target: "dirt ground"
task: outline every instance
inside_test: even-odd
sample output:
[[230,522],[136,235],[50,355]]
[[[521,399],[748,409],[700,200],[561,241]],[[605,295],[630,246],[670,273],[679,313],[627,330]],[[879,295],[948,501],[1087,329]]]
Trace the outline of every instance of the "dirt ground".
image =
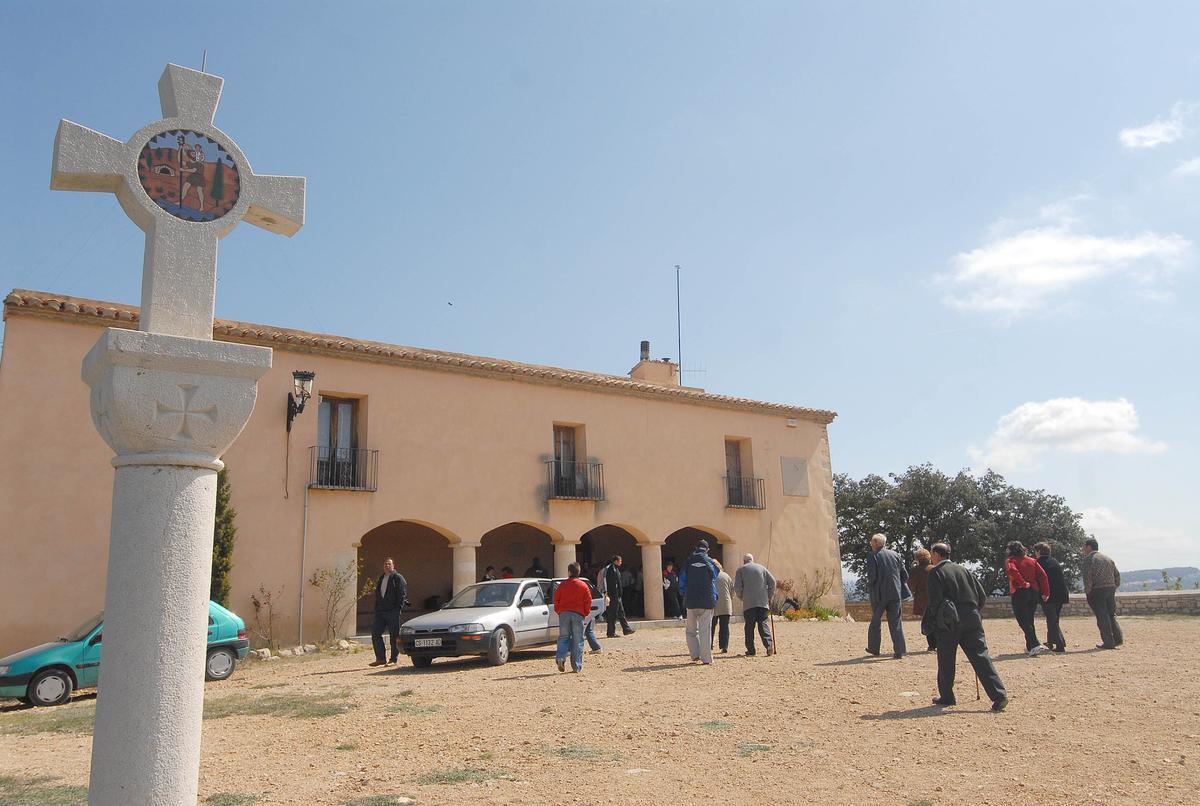
[[[253,803],[385,804],[404,796],[422,804],[495,803],[886,803],[905,804],[1195,803],[1200,784],[1200,679],[1197,675],[1200,618],[1125,618],[1126,646],[1118,651],[1094,651],[1098,633],[1090,619],[1064,619],[1069,653],[1025,658],[1020,631],[1011,619],[986,621],[989,643],[1012,700],[1007,713],[992,714],[986,699],[975,702],[973,676],[959,657],[958,707],[941,710],[928,705],[936,687],[933,653],[916,652],[901,660],[864,656],[866,624],[804,623],[780,625],[780,655],[743,657],[737,624],[730,651],[710,667],[688,664],[682,629],[643,629],[633,636],[607,640],[602,655],[586,655],[583,674],[558,674],[549,651],[520,652],[503,668],[472,659],[436,662],[431,669],[368,669],[369,652],[245,663],[229,681],[208,685],[200,802]],[[54,709],[26,709],[7,702],[0,714],[0,802],[18,802],[20,786],[87,786],[93,695]],[[910,646],[923,649],[922,638],[906,623]]]

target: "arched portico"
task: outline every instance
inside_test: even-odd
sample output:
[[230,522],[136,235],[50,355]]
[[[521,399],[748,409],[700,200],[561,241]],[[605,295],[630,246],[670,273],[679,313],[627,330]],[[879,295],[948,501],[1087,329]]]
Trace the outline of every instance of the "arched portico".
[[731,542],[725,533],[702,526],[694,525],[681,528],[667,536],[662,549],[663,561],[672,560],[679,566],[694,550],[699,541],[703,539],[708,543],[709,555],[725,565],[724,545]]
[[486,532],[481,538],[479,547],[475,552],[476,581],[483,576],[488,566],[494,566],[497,577],[505,567],[511,568],[515,576],[524,576],[536,558],[548,574],[558,575],[555,559],[558,555],[557,544],[562,544],[562,535],[547,527],[526,522],[511,522]]
[[[649,541],[644,532],[626,524],[604,524],[588,531],[581,537],[577,553],[585,574],[593,581],[597,581],[597,575],[610,561],[614,555],[622,555],[623,570],[628,571],[632,579],[632,585],[622,594],[627,616],[637,616],[644,612],[641,592],[644,588],[644,582],[642,552],[638,546]],[[657,571],[650,569],[651,581],[657,579]]]
[[377,526],[365,534],[357,546],[359,563],[357,625],[360,632],[370,629],[374,605],[373,584],[381,572],[384,560],[390,557],[408,584],[407,598],[410,603],[404,611],[421,611],[440,606],[449,598],[453,585],[455,553],[451,545],[459,543],[458,537],[448,529],[427,522],[407,519],[393,521]]

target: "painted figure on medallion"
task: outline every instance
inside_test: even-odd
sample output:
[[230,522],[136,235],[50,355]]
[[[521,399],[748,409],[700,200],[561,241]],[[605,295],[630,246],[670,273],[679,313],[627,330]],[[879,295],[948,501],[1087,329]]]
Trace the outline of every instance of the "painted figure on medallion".
[[184,130],[162,132],[150,140],[142,150],[138,162],[138,173],[142,187],[153,201],[175,217],[189,221],[210,221],[222,217],[235,206],[239,195],[238,169],[233,159],[219,143],[204,135]]

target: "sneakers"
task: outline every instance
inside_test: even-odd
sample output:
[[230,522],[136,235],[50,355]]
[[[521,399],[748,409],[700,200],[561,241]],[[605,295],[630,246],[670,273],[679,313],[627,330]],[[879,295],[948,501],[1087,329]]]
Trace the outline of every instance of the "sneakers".
[[1049,651],[1046,647],[1041,645],[1039,645],[1029,648],[1026,652],[1027,656],[1032,657],[1042,654]]
[[1000,699],[993,702],[991,710],[998,713],[1004,711],[1009,703],[1009,699],[1005,696]]
[[556,665],[560,673],[565,671],[565,658],[556,658]]
[[600,654],[602,651],[602,649],[591,649],[593,650],[589,650],[588,654]]

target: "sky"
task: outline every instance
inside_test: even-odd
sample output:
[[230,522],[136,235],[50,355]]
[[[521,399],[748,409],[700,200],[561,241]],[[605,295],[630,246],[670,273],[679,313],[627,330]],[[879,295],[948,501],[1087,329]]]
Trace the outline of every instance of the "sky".
[[110,194],[48,191],[53,135],[61,117],[123,140],[161,116],[155,85],[167,62],[205,69],[226,79],[215,123],[239,144],[256,172],[307,176],[307,224],[291,240],[243,225],[220,243],[218,317],[614,374],[627,373],[646,338],[655,357],[676,357],[675,265],[681,266],[683,382],[714,392],[838,411],[830,432],[834,470],[859,478],[929,462],[949,473],[993,467],[1017,485],[1061,493],[1122,568],[1200,564],[1200,523],[1190,479],[1197,453],[1200,137],[1200,7],[1190,3],[678,2],[248,2],[172,19],[169,5],[9,1],[0,24],[0,152],[5,155],[0,210],[0,284],[136,304],[144,239]]

